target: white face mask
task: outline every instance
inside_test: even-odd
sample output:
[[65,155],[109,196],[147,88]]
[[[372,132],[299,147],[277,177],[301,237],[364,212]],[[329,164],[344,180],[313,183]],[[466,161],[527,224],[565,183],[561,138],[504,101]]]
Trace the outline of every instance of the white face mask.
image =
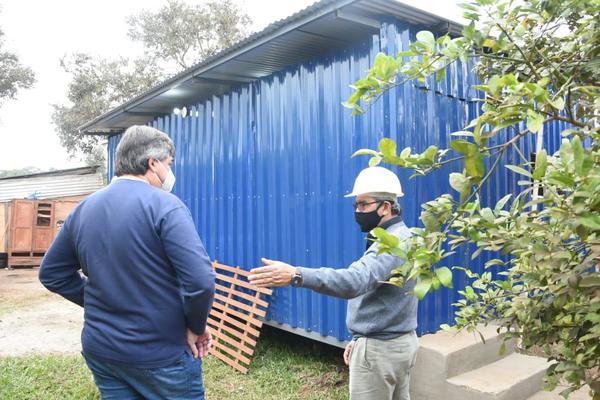
[[[168,172],[166,177],[164,181],[161,181],[160,177],[155,172],[155,174],[161,183],[161,189],[168,192],[171,192],[174,186],[176,178],[175,177],[171,169],[169,168],[168,167]],[[165,169],[167,169],[162,162],[158,161]]]

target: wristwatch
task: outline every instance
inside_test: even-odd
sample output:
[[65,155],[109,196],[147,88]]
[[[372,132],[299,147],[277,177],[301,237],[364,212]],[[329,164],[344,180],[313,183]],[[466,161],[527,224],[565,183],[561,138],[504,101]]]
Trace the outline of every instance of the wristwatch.
[[302,285],[303,279],[301,272],[297,269],[291,280],[291,286],[296,287],[298,287]]

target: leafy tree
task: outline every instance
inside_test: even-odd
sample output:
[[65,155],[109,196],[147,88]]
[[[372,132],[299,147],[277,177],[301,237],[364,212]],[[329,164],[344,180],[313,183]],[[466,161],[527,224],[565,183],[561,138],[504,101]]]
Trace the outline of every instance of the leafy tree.
[[69,85],[67,96],[72,105],[53,105],[52,119],[57,129],[57,133],[62,146],[72,155],[79,153],[91,154],[98,143],[101,137],[79,134],[78,127],[107,111],[111,108],[132,98],[138,93],[151,87],[158,83],[162,77],[162,70],[152,63],[142,59],[130,60],[126,58],[120,58],[115,60],[97,59],[83,53],[75,53],[69,57],[63,58],[60,63],[64,70],[72,75],[73,79]]
[[[419,32],[410,47],[396,55],[379,54],[365,77],[355,83],[355,91],[345,104],[357,114],[391,88],[412,81],[426,82],[431,76],[442,80],[448,65],[473,58],[481,84],[475,88],[486,94],[480,100],[481,113],[453,137],[449,149],[439,149],[434,143],[422,153],[412,153],[409,147],[398,154],[394,140],[382,139],[377,150],[363,149],[355,154],[371,155],[371,166],[383,162],[410,169],[418,176],[432,173],[445,164],[458,163],[460,171],[449,174],[449,183],[455,192],[443,195],[424,204],[420,219],[424,227],[413,229],[414,235],[406,245],[379,228],[374,231],[384,250],[402,256],[407,262],[396,271],[402,276],[391,281],[399,286],[408,278],[420,278],[414,293],[420,298],[442,286],[452,287],[453,271],[443,264],[453,251],[474,249],[472,260],[488,252],[497,258],[487,262],[483,274],[462,266],[453,268],[465,272],[471,280],[458,303],[455,322],[458,328],[476,329],[478,323],[499,322],[507,339],[517,338],[524,349],[540,346],[553,363],[546,373],[546,388],[550,390],[565,382],[569,386],[561,394],[566,397],[574,390],[587,383],[595,400],[600,399],[600,187],[600,28],[600,3],[595,0],[530,0],[526,2],[476,0],[462,6],[470,23],[459,38],[437,37],[427,31]],[[503,165],[512,172],[522,176],[520,193],[508,193],[493,206],[482,204],[480,194],[495,170],[501,166],[509,149],[516,150],[522,157],[520,165]],[[550,154],[542,148],[534,163],[521,154],[518,146],[530,134],[541,140],[544,125],[557,121],[568,123],[558,153]],[[500,271],[500,278],[495,279],[492,270]]]
[[243,39],[247,34],[246,28],[250,25],[251,21],[231,0],[219,1],[209,1],[203,4],[189,5],[180,0],[169,0],[167,5],[155,12],[145,11],[136,16],[132,16],[127,20],[131,26],[128,34],[131,39],[142,42],[145,46],[147,55],[156,60],[161,61],[174,62],[181,68],[187,68],[200,61],[209,57]]
[[22,66],[17,55],[4,49],[4,39],[3,41],[4,32],[0,29],[0,105],[3,100],[11,99],[15,99],[18,91],[21,89],[27,89],[32,87],[35,82],[35,74],[30,68]]
[[244,14],[229,0],[219,3],[215,1],[209,2],[204,5],[189,6],[180,1],[172,0],[156,13],[144,11],[137,16],[130,17],[129,22],[132,26],[129,35],[132,39],[141,41],[145,45],[146,53],[144,57],[134,59],[123,57],[115,59],[96,58],[84,53],[76,53],[62,59],[60,64],[66,72],[72,75],[67,94],[70,104],[53,104],[52,119],[62,146],[73,156],[84,154],[87,163],[102,162],[101,151],[97,148],[100,137],[79,134],[78,127],[140,93],[151,88],[167,77],[167,70],[172,64],[184,68],[205,58],[241,39],[246,33],[244,29],[250,22],[249,18]]

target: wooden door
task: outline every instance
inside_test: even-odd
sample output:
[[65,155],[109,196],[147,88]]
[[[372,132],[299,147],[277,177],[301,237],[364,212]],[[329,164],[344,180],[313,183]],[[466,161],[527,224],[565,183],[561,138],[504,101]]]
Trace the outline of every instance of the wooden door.
[[10,253],[29,253],[32,251],[33,225],[35,209],[35,203],[30,200],[13,200],[11,209],[12,213],[11,224],[10,249]]
[[48,249],[54,237],[54,205],[52,201],[37,201],[35,205],[36,213],[35,212],[33,235],[33,242],[32,251],[35,253],[45,253]]

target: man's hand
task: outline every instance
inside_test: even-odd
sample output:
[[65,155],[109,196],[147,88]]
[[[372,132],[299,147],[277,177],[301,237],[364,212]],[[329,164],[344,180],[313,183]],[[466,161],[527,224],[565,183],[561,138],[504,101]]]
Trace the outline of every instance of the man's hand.
[[198,336],[197,342],[199,356],[202,358],[208,355],[210,350],[213,345],[213,339],[208,327],[206,327],[205,331],[202,335]]
[[187,329],[187,338],[188,344],[194,357],[195,358],[201,357],[200,358],[204,357],[209,354],[210,349],[212,348],[213,342],[212,336],[207,326],[204,333],[200,335],[197,335],[189,329]]
[[262,258],[262,262],[266,266],[257,268],[250,270],[251,274],[249,278],[250,283],[259,287],[277,287],[288,286],[291,282],[293,277],[296,272],[296,268],[288,264],[278,261],[269,260],[265,258]]
[[198,349],[196,343],[198,339],[199,336],[197,335],[188,328],[187,331],[187,341],[191,351],[194,358],[198,358]]
[[349,365],[349,362],[352,351],[354,345],[354,341],[350,341],[346,347],[345,346],[345,350],[343,356],[344,361],[347,366]]

